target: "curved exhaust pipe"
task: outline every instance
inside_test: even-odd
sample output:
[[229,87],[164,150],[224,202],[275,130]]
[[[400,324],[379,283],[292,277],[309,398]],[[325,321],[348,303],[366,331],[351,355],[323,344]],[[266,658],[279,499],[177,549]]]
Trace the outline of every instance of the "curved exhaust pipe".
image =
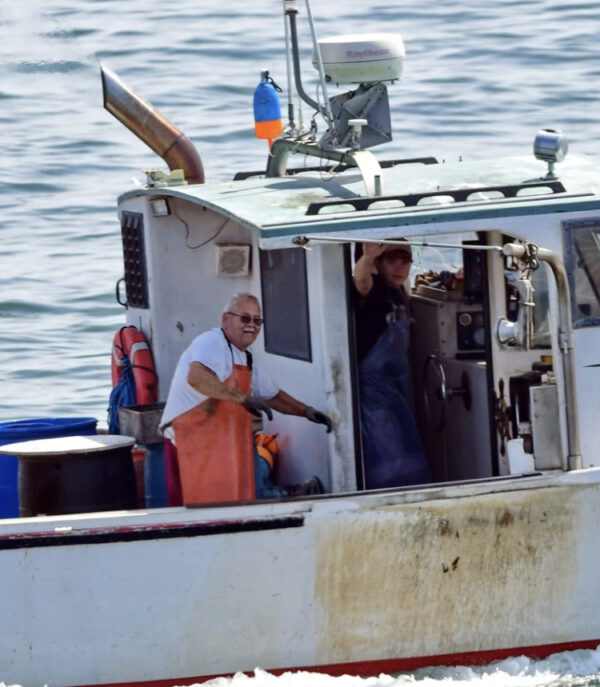
[[113,71],[101,64],[104,107],[163,159],[171,171],[182,168],[186,181],[190,184],[204,183],[204,171],[200,157],[190,139],[149,104],[143,100],[127,87]]

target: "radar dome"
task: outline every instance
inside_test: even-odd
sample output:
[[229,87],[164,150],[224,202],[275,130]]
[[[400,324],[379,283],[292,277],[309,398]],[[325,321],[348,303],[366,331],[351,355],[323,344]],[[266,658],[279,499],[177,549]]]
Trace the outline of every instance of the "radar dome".
[[[374,33],[364,34],[345,35],[318,40],[325,75],[328,80],[339,84],[364,83],[395,80],[401,77],[405,52],[403,40],[399,35],[391,34]],[[313,51],[312,63],[318,69],[317,57]]]

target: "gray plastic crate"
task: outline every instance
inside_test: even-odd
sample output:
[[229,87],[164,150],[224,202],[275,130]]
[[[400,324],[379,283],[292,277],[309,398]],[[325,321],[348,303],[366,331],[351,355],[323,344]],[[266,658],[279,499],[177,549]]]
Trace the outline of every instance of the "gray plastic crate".
[[118,409],[120,428],[120,434],[134,437],[138,444],[149,445],[157,444],[163,442],[163,435],[159,428],[159,424],[165,404],[164,402],[144,405],[125,406]]

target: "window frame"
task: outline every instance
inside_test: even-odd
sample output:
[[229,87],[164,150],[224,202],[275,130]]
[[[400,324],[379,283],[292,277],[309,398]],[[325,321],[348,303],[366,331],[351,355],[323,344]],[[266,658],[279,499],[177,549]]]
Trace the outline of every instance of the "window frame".
[[[574,240],[571,238],[573,233],[579,230],[591,230],[595,228],[600,238],[600,217],[575,220],[562,221],[565,264],[570,292],[571,318],[572,324],[575,329],[587,327],[600,326],[600,316],[596,317],[581,315],[576,299],[576,271],[578,259]],[[589,282],[590,291],[597,297],[598,307],[600,311],[600,282],[595,285],[588,271],[589,265],[583,267]]]
[[[264,343],[264,349],[267,353],[301,361],[312,363],[313,359],[312,352],[312,341],[310,321],[306,252],[303,248],[288,248],[267,250],[259,249],[259,262],[263,315],[265,319],[263,327]],[[269,278],[265,276],[266,272],[264,261],[271,253],[291,254],[287,251],[296,251],[301,260],[299,280],[294,282],[294,292],[298,296],[293,302],[298,305],[297,316],[305,316],[303,352],[291,352],[285,349],[277,339],[277,333],[281,327],[280,319],[273,316],[269,299],[265,288]]]

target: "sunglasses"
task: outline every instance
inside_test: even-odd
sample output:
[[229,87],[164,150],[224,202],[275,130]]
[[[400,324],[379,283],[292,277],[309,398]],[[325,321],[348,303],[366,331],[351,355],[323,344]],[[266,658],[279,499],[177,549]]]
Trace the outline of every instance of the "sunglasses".
[[248,314],[239,314],[232,312],[227,313],[234,316],[241,318],[240,319],[243,324],[247,324],[254,323],[254,325],[259,326],[263,325],[264,319],[257,316],[251,316]]

